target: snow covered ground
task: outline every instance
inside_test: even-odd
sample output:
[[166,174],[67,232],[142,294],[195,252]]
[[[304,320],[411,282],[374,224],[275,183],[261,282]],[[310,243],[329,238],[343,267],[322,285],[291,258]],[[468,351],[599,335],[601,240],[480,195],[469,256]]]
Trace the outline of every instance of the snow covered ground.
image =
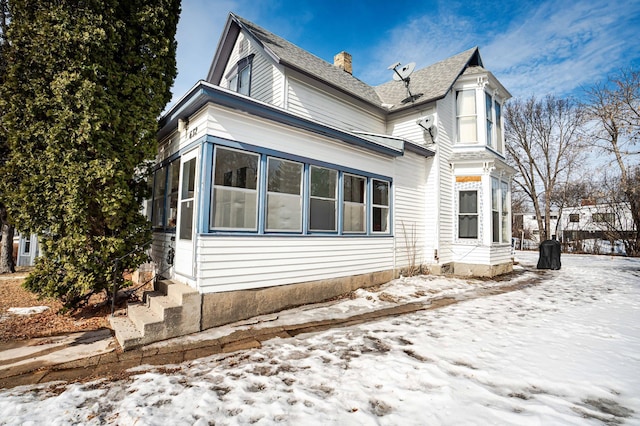
[[466,424],[561,425],[640,424],[640,259],[604,256],[562,255],[562,270],[535,272],[536,252],[517,252],[517,257],[527,270],[514,281],[538,283],[517,291],[477,298],[477,289],[510,284],[429,277],[396,280],[376,293],[360,290],[355,300],[345,300],[314,309],[304,308],[281,314],[279,320],[294,315],[309,320],[328,312],[352,312],[372,303],[382,305],[448,295],[463,301],[446,307],[354,326],[266,342],[262,348],[205,358],[161,369],[149,369],[120,381],[51,386],[50,384],[17,388],[0,392],[0,424],[49,424],[196,425],[217,424],[461,425]]

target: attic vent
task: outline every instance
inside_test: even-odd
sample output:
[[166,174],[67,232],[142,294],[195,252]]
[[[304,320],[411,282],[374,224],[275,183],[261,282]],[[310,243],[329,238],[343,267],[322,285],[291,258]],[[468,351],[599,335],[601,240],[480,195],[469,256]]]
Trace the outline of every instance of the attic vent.
[[239,43],[238,50],[239,54],[241,54],[245,53],[248,49],[248,40],[246,39],[242,39]]

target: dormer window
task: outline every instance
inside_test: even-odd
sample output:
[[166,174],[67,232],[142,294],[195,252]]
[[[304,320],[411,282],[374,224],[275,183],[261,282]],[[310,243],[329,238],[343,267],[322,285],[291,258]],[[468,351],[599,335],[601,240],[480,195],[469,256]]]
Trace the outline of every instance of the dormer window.
[[228,88],[241,94],[248,96],[250,95],[251,74],[252,62],[254,55],[252,54],[238,61],[238,62],[227,76],[228,82]]

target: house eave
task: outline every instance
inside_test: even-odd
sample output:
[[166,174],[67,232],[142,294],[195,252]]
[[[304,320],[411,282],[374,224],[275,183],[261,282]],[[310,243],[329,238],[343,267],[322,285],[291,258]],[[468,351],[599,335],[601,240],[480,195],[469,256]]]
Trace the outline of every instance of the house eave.
[[[209,103],[240,111],[265,119],[334,139],[381,154],[393,157],[403,156],[404,149],[398,149],[376,143],[363,137],[308,119],[295,115],[287,111],[206,82],[201,80],[193,87],[164,115],[159,120],[160,128],[157,139],[162,140],[172,133],[177,128],[179,119],[187,120],[193,114]],[[406,148],[411,144],[405,144]]]

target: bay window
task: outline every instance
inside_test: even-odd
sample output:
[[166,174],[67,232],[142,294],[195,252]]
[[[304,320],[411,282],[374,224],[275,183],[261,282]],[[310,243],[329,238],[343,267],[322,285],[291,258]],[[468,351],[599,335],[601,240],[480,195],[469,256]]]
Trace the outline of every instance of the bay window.
[[502,126],[501,107],[500,103],[495,99],[495,121],[496,137],[497,149],[500,153],[504,153],[504,143],[502,131]]
[[510,234],[509,230],[510,222],[510,211],[509,188],[509,184],[494,177],[493,176],[491,181],[492,185],[491,191],[492,197],[492,241],[495,243],[506,243],[510,242]]
[[458,142],[467,143],[475,143],[478,141],[477,130],[477,119],[476,96],[476,92],[474,88],[469,90],[461,90],[456,92],[457,118]]
[[493,141],[493,100],[490,94],[485,94],[485,103],[486,125],[486,144],[490,147],[495,148]]
[[459,191],[458,225],[458,237],[461,239],[478,239],[478,190],[472,190],[470,191]]
[[214,174],[212,212],[210,226],[215,229],[238,230],[257,231],[257,213],[258,197],[257,184],[259,161],[259,155],[251,153],[226,148],[216,147],[214,155]]

